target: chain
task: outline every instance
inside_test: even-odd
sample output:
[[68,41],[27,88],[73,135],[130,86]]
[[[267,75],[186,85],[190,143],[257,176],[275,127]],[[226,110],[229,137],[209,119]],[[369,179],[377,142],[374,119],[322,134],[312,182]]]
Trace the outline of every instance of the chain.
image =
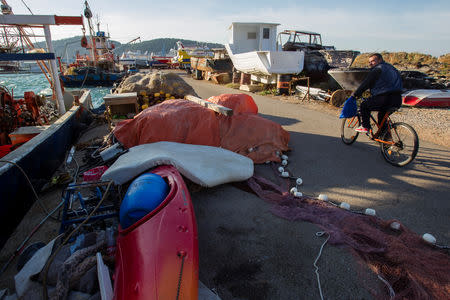
[[186,255],[187,254],[183,251],[179,251],[178,253],[178,257],[182,258],[180,270],[178,283],[177,287],[177,291],[176,300],[179,300],[181,285],[183,271],[184,263]]

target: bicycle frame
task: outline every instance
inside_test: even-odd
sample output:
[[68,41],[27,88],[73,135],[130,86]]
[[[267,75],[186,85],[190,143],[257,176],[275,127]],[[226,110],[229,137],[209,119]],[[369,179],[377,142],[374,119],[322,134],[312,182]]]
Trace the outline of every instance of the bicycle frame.
[[371,129],[371,132],[370,130],[371,138],[371,139],[377,142],[386,144],[391,145],[396,144],[392,141],[387,141],[378,138],[381,133],[384,124],[386,123],[387,129],[386,127],[387,132],[391,133],[392,129],[392,122],[390,119],[389,115],[390,115],[389,111],[387,111],[384,116],[380,124],[376,121],[372,114],[370,114],[371,121],[372,119],[377,126],[377,130],[374,134]]

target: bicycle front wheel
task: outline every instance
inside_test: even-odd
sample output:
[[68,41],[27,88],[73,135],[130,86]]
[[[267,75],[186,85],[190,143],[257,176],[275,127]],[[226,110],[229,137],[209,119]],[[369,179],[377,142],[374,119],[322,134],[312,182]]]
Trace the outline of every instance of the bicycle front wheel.
[[356,128],[360,125],[360,121],[359,116],[355,116],[351,118],[347,118],[342,120],[341,129],[341,138],[343,142],[347,145],[349,145],[353,144],[356,140],[359,134],[355,129]]
[[416,132],[410,125],[400,122],[392,124],[391,130],[386,130],[382,137],[382,140],[391,142],[393,143],[380,143],[381,153],[382,151],[383,156],[387,162],[395,166],[401,167],[406,165],[410,163],[416,156],[418,152],[419,144],[418,136]]

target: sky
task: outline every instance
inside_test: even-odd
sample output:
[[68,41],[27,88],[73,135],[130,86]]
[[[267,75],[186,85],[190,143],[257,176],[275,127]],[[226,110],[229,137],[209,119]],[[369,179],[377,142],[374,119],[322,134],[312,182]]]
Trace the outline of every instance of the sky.
[[[178,38],[207,42],[226,43],[228,39],[228,28],[232,22],[246,22],[279,23],[278,32],[287,29],[312,31],[321,33],[323,45],[333,45],[340,50],[357,50],[363,52],[396,52],[400,51],[421,53],[439,56],[450,52],[450,0],[374,0],[368,1],[338,0],[272,1],[260,0],[240,1],[230,0],[188,1],[172,0],[168,1],[134,0],[123,1],[111,0],[91,0],[89,4],[93,13],[101,21],[101,30],[109,32],[113,40],[126,43],[138,37],[143,41],[158,38]],[[16,14],[29,14],[26,4],[34,14],[49,15],[81,15],[84,9],[84,0],[9,0],[8,3]],[[79,26],[51,26],[53,40],[71,37],[82,34]]]

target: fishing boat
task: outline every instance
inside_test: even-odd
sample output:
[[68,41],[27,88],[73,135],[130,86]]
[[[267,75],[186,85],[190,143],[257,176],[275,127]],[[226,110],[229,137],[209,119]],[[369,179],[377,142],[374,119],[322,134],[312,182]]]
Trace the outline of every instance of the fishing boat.
[[322,38],[320,33],[296,30],[284,30],[278,34],[278,43],[282,48],[283,51],[304,51],[305,55],[304,70],[306,75],[313,78],[322,79],[327,76],[327,72],[329,69],[340,68],[349,68],[355,59],[360,53],[359,51],[347,50],[336,50],[334,46],[328,46],[322,45]]
[[[58,78],[56,61],[51,38],[50,25],[82,25],[82,18],[78,16],[32,15],[14,15],[10,9],[8,13],[1,16],[0,23],[4,30],[9,35],[3,37],[10,42],[14,42],[13,38],[19,34],[26,42],[25,46],[30,50],[34,47],[29,38],[34,36],[28,32],[30,27],[34,30],[43,29],[47,45],[47,52],[27,53],[0,53],[0,61],[37,61],[49,81],[53,89],[54,100],[49,101],[57,106],[58,119],[52,123],[43,116],[39,103],[40,98],[32,92],[26,92],[23,99],[16,99],[6,90],[2,88],[1,115],[2,156],[0,160],[0,189],[2,193],[0,204],[0,225],[2,229],[0,236],[0,247],[2,246],[20,220],[36,199],[32,188],[38,189],[42,186],[38,183],[45,178],[49,178],[64,159],[68,150],[80,127],[81,120],[87,117],[87,111],[90,106],[91,97],[89,91],[73,95],[63,92]],[[79,104],[72,107],[74,101]]]
[[92,22],[92,13],[86,0],[85,5],[84,15],[87,21],[89,29],[89,41],[85,34],[85,30],[83,26],[83,36],[81,40],[81,45],[90,53],[85,55],[77,55],[75,63],[68,65],[64,70],[60,64],[61,71],[60,78],[65,86],[70,87],[97,86],[111,86],[116,82],[120,81],[126,74],[125,72],[119,72],[118,65],[113,51],[115,47],[110,40],[110,36],[100,29],[99,22],[97,25],[97,31],[95,31]]
[[276,43],[277,31],[277,27],[281,24],[271,23],[249,23],[233,22],[229,28],[230,36],[230,40],[225,46],[229,56],[231,59],[235,68],[241,72],[254,75],[271,76],[279,74],[298,74],[303,70],[304,64],[304,52],[278,51]]

